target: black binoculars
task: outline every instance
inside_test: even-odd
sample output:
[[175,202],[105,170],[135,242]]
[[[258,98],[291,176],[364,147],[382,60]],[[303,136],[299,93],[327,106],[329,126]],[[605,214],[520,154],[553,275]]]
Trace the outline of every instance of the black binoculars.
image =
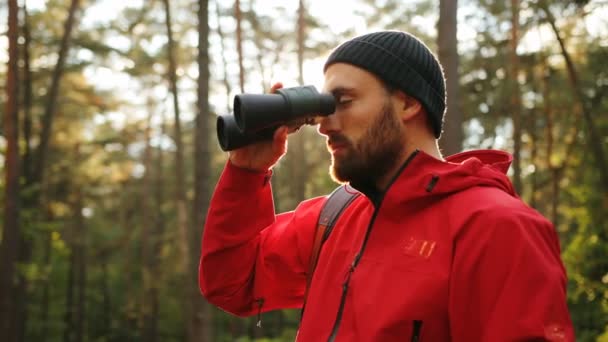
[[272,140],[274,132],[280,125],[287,125],[294,128],[298,128],[304,124],[314,124],[314,117],[331,115],[335,110],[335,97],[331,94],[318,92],[314,86],[301,86],[290,88],[282,88],[271,94],[240,94],[235,96],[233,104],[234,115],[219,115],[216,122],[217,137],[222,150],[229,151],[263,140]]

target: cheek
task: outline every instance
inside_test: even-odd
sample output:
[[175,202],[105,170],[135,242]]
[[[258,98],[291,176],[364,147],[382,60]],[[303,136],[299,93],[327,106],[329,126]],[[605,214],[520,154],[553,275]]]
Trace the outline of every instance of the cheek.
[[360,136],[369,126],[373,120],[374,113],[369,110],[362,109],[356,110],[351,110],[343,116],[342,120],[342,124],[344,129],[350,131],[354,135]]

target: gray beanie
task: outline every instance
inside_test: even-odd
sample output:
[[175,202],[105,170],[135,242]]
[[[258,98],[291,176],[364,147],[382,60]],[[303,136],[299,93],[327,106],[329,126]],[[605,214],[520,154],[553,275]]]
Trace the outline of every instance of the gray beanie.
[[389,85],[401,90],[420,101],[428,113],[436,138],[440,138],[446,101],[445,80],[441,65],[426,45],[417,38],[410,34],[398,31],[381,31],[356,37],[341,44],[329,56],[324,67],[325,72],[330,64],[341,62],[351,64],[364,69],[374,74]]

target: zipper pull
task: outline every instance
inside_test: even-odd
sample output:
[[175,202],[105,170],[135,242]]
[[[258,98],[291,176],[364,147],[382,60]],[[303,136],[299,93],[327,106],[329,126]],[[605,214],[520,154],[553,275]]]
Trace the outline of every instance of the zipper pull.
[[258,304],[258,308],[257,321],[256,325],[258,328],[262,328],[261,313],[262,306],[264,302],[264,300],[263,298],[259,298],[255,300]]

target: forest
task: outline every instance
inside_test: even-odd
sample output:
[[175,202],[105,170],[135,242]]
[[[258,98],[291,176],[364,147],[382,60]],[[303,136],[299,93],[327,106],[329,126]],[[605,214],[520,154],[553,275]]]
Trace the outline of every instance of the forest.
[[[293,341],[299,324],[300,310],[279,310],[248,318],[237,318],[207,303],[197,285],[201,235],[211,194],[228,157],[219,147],[216,132],[216,116],[231,113],[235,94],[268,92],[272,84],[323,86],[323,62],[335,46],[354,35],[385,29],[403,30],[419,36],[440,59],[446,76],[448,96],[445,131],[439,142],[445,156],[461,151],[488,148],[508,151],[515,158],[508,174],[522,199],[553,222],[560,239],[562,257],[568,276],[568,303],[578,341],[608,341],[608,67],[608,0],[353,0],[345,1],[297,0],[9,0],[0,2],[0,187],[2,211],[0,230],[0,339],[7,342],[202,341]],[[289,152],[275,168],[272,180],[277,212],[289,211],[306,198],[328,194],[337,186],[328,175],[330,156],[314,125],[289,136]]]

